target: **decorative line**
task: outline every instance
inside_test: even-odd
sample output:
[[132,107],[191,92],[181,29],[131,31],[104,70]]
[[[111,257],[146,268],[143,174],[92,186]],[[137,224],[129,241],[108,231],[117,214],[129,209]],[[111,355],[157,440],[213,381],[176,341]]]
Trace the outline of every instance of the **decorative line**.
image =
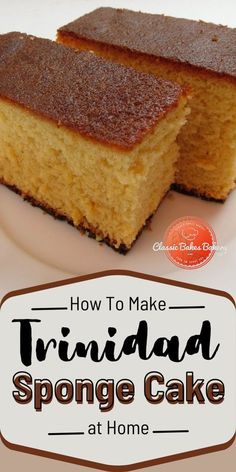
[[54,311],[63,310],[68,310],[68,307],[34,307],[30,309],[33,311],[48,311],[52,310],[50,311],[56,310]]
[[203,306],[198,305],[200,306],[169,306],[169,309],[203,309],[206,307],[202,305]]
[[84,435],[85,433],[81,431],[77,431],[79,432],[49,432],[48,435],[51,436],[67,435]]
[[154,430],[153,433],[156,434],[171,433],[189,433],[189,430]]

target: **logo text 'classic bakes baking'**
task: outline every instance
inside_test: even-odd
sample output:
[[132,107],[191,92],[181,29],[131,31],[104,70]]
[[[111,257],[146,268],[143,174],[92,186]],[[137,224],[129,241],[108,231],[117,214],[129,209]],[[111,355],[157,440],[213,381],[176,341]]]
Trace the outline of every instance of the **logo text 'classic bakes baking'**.
[[226,252],[226,247],[217,245],[217,242],[215,234],[211,226],[202,219],[188,216],[177,219],[168,227],[165,233],[163,242],[155,242],[153,246],[153,251],[164,251],[170,261],[179,267],[186,269],[195,269],[203,266],[208,263],[216,252]]

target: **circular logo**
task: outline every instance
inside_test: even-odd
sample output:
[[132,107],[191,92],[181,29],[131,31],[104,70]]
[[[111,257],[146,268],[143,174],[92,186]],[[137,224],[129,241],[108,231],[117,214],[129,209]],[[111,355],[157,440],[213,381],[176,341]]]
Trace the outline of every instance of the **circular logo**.
[[165,252],[170,261],[179,267],[186,269],[196,269],[208,263],[215,253],[216,237],[214,232],[210,225],[205,222],[201,219],[196,217],[186,216],[188,217],[183,217],[176,220],[169,226],[165,234],[164,238]]

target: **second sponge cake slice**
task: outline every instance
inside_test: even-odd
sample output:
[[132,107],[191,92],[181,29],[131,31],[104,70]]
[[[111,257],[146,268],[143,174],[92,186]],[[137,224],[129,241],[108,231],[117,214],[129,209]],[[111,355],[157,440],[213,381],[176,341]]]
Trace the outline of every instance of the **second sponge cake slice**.
[[177,165],[176,184],[180,190],[210,199],[224,201],[236,184],[236,30],[225,26],[197,21],[107,7],[98,9],[58,29],[58,41],[76,48],[93,50],[97,54],[126,65],[132,66],[138,70],[153,73],[160,77],[190,86],[192,90],[191,111],[186,124],[181,131],[178,140],[180,147],[180,158]]
[[147,220],[153,213],[173,181],[178,150],[175,139],[185,121],[187,97],[185,92],[180,86],[99,58],[89,53],[76,53],[71,49],[48,40],[17,33],[10,33],[0,36],[0,181],[21,194],[25,198],[57,216],[65,218],[75,226],[84,230],[122,252],[126,252],[131,246]]

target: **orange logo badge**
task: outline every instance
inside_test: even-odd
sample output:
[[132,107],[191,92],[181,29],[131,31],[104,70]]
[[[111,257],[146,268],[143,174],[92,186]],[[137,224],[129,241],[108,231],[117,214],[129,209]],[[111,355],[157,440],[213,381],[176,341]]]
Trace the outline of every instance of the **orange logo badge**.
[[203,266],[208,263],[215,253],[215,248],[217,243],[215,234],[210,225],[200,218],[188,216],[189,217],[183,217],[176,220],[168,227],[164,237],[165,252],[170,261],[179,267],[186,269],[195,269]]

